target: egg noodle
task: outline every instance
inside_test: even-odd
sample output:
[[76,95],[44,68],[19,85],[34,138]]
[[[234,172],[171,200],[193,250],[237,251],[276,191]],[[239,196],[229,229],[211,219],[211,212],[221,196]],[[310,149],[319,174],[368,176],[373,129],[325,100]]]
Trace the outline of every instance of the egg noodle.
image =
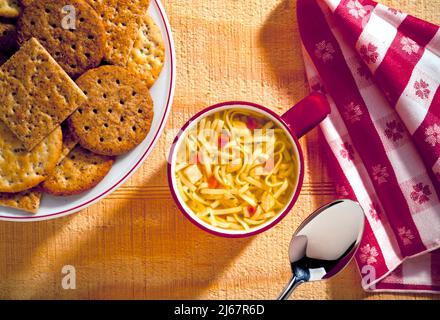
[[215,227],[230,230],[247,230],[257,227],[274,218],[284,209],[291,197],[297,182],[298,163],[291,142],[284,131],[269,119],[250,110],[232,108],[203,117],[198,124],[188,131],[178,151],[175,169],[177,188],[182,199],[198,218]]

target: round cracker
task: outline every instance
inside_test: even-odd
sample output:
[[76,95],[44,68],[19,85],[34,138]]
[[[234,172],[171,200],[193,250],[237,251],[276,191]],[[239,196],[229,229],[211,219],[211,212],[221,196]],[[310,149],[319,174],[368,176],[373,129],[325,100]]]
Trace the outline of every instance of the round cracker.
[[41,185],[42,190],[50,194],[57,196],[67,196],[79,194],[95,187],[107,174],[111,168],[114,162],[113,157],[104,156],[95,154],[77,145],[69,154],[55,169],[52,173]]
[[68,120],[73,134],[78,139],[81,146],[101,155],[115,156],[128,152],[141,143],[147,135],[150,129],[153,116],[153,101],[143,81],[125,68],[116,66],[102,66],[86,73],[77,80],[77,84],[88,96],[88,101],[78,108]]
[[0,123],[0,192],[20,192],[31,188],[43,181],[56,165],[61,153],[62,143],[62,134],[60,126],[55,130],[31,151],[27,151],[22,144],[4,124]]
[[[75,78],[82,74],[86,71],[99,65],[104,56],[105,40],[105,31],[102,22],[94,9],[82,0],[41,0],[35,1],[25,8],[19,20],[17,33],[19,43],[21,44],[33,37],[37,38],[40,42],[69,75]],[[63,10],[67,6],[70,8],[75,8],[75,12]],[[75,20],[68,20],[69,16],[74,13]],[[75,29],[68,29],[74,24]]]
[[142,16],[146,15],[149,4],[149,0],[86,0],[97,12],[102,19],[107,35],[105,53],[105,59],[109,64],[122,66],[126,66],[127,60],[131,49],[136,38],[139,27],[141,22]]
[[160,74],[164,65],[165,55],[165,48],[163,38],[159,28],[150,16],[147,15],[143,17],[141,26],[139,30],[137,38],[130,53],[127,64],[128,69],[138,74],[141,78],[145,80],[149,88],[153,85]]
[[22,7],[26,7],[30,5],[34,0],[19,0],[19,2]]

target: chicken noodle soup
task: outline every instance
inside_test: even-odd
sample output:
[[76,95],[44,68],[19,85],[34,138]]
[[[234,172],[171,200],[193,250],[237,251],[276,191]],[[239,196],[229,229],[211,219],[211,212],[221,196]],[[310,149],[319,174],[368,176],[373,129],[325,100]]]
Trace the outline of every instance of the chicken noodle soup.
[[177,189],[182,199],[198,218],[215,227],[230,230],[248,230],[259,226],[275,218],[287,206],[297,185],[298,161],[293,150],[293,144],[283,129],[274,122],[260,114],[247,109],[232,108],[217,112],[201,119],[197,125],[188,130],[178,151],[175,172]]

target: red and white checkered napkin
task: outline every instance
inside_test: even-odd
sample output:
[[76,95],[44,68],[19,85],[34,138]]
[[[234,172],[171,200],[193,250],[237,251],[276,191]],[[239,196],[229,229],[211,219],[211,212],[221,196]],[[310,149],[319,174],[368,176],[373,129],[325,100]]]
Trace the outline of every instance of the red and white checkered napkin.
[[328,145],[329,163],[338,185],[338,192],[341,197],[357,199],[363,207],[367,216],[365,234],[356,258],[360,270],[364,277],[362,284],[365,290],[377,290],[427,292],[440,292],[440,249],[440,225],[440,34],[439,27],[406,14],[369,0],[298,0],[298,21],[304,49],[304,56],[310,88],[326,92],[333,112],[320,126]]

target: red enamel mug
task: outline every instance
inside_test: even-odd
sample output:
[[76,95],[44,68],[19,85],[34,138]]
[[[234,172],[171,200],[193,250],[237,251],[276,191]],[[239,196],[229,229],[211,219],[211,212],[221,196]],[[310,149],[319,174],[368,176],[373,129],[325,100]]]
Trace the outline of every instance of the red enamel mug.
[[[270,109],[254,103],[239,101],[232,101],[217,104],[204,109],[191,118],[182,128],[175,138],[170,151],[168,162],[168,181],[172,195],[177,205],[184,215],[193,223],[200,228],[212,234],[223,237],[236,238],[246,237],[255,235],[267,230],[274,226],[282,220],[292,208],[296,202],[300,193],[303,184],[304,172],[304,159],[300,144],[298,139],[315,127],[330,113],[330,107],[324,95],[317,93],[312,93],[281,116],[278,115]],[[211,115],[231,108],[240,110],[244,109],[252,111],[272,121],[285,131],[287,137],[290,138],[298,165],[298,174],[296,186],[292,195],[284,208],[275,217],[259,226],[248,230],[228,230],[213,226],[200,219],[196,215],[186,204],[181,197],[177,187],[175,171],[177,155],[177,151],[189,130],[197,125],[201,119]]]

